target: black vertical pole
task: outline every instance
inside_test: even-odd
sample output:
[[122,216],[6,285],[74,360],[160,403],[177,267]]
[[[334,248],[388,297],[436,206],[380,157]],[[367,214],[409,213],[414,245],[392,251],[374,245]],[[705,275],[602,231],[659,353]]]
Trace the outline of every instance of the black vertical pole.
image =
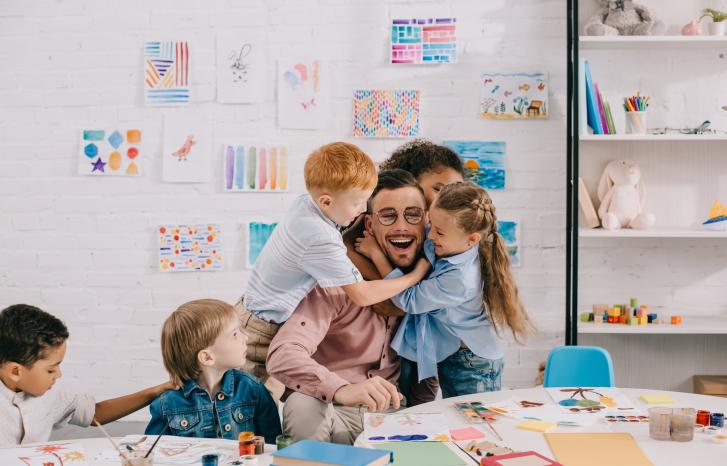
[[578,246],[578,142],[577,138],[578,130],[578,68],[578,0],[567,0],[567,151],[566,248],[566,290],[565,341],[566,345],[577,345],[577,318]]

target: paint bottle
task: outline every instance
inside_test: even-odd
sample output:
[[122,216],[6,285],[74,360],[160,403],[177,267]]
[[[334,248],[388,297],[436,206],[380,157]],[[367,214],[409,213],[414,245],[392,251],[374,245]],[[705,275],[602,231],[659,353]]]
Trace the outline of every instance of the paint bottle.
[[722,413],[712,413],[710,419],[710,425],[715,427],[722,428],[724,427],[724,414]]
[[705,410],[698,410],[696,416],[696,424],[704,426],[706,426],[710,425],[710,412]]
[[293,440],[292,436],[284,434],[281,434],[276,437],[276,442],[277,450],[279,451],[295,442]]
[[202,458],[202,466],[218,466],[218,455],[214,454],[209,454],[207,455],[203,455]]
[[255,454],[258,455],[264,454],[265,446],[265,438],[262,436],[256,436],[254,437],[255,445]]
[[242,456],[251,455],[255,455],[255,436],[253,432],[240,432],[238,437],[239,445],[239,455]]

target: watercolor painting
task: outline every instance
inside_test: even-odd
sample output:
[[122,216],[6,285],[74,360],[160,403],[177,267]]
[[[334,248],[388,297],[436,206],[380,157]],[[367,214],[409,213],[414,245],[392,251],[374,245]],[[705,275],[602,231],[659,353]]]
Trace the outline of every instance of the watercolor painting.
[[280,59],[278,63],[278,123],[281,128],[294,129],[324,129],[328,127],[329,121],[328,76],[323,62],[319,59],[303,60]]
[[446,425],[446,421],[442,413],[364,413],[364,435],[366,440],[371,442],[394,441],[430,441],[447,442],[451,440]]
[[467,174],[467,178],[483,188],[490,190],[505,189],[506,179],[505,159],[506,147],[506,142],[478,141],[443,141],[442,144],[451,149],[460,156],[464,165]]
[[62,443],[34,446],[20,446],[5,448],[0,448],[0,463],[4,466],[83,466],[88,465],[86,454],[82,445],[78,443]]
[[144,80],[144,89],[145,103],[152,106],[161,105],[183,105],[189,103],[191,91],[189,67],[189,46],[187,42],[163,41],[150,41],[144,43],[144,63],[145,67]]
[[245,103],[262,102],[264,98],[266,62],[265,37],[263,33],[244,30],[230,30],[217,33],[217,101],[221,103]]
[[263,248],[273,233],[273,232],[278,224],[277,222],[262,220],[251,220],[244,225],[245,233],[247,237],[247,254],[246,263],[248,269],[252,269]]
[[417,18],[415,19],[393,19],[391,29],[391,49],[390,60],[392,64],[428,64],[457,63],[456,18]]
[[159,271],[166,272],[215,271],[222,270],[221,230],[219,225],[213,224],[196,224],[186,225],[163,225],[158,228],[159,260]]
[[486,73],[481,76],[481,84],[480,117],[487,119],[548,119],[548,78],[546,73],[540,72],[532,73],[513,73],[509,74],[497,73],[492,74]]
[[224,169],[224,189],[228,192],[283,192],[288,190],[288,151],[287,146],[279,144],[228,144],[223,147]]
[[511,266],[516,267],[520,267],[522,264],[521,237],[519,220],[513,219],[500,219],[498,222],[498,232],[504,240],[509,254]]
[[624,414],[633,414],[639,411],[635,405],[615,387],[563,387],[561,388],[546,388],[550,396],[563,413],[575,414],[584,413],[595,413],[618,412]]
[[420,119],[420,91],[416,90],[355,90],[353,101],[353,109],[354,137],[413,137],[419,136],[421,128]]
[[202,182],[209,181],[212,175],[211,140],[211,128],[209,119],[199,114],[186,111],[182,112],[179,111],[165,115],[164,126],[162,164],[162,179],[167,182]]
[[85,129],[81,131],[80,153],[78,159],[78,170],[80,175],[103,176],[140,176],[142,152],[141,148],[142,138],[142,132],[138,129],[112,129]]

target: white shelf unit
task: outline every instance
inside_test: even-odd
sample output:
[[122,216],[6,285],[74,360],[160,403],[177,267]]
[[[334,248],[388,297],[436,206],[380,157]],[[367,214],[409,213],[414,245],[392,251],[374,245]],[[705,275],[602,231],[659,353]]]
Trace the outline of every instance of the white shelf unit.
[[580,141],[585,142],[596,142],[600,143],[617,142],[704,142],[727,141],[727,134],[703,134],[699,135],[693,134],[648,134],[644,135],[632,134],[619,134],[601,135],[587,134],[580,136]]
[[579,238],[695,238],[723,238],[727,239],[727,231],[712,231],[696,228],[692,229],[686,228],[664,228],[657,227],[643,230],[630,229],[608,230],[600,228],[593,229],[579,228]]
[[727,36],[710,36],[706,35],[698,36],[689,36],[671,35],[669,36],[581,36],[579,40],[579,49],[584,50],[637,50],[662,48],[697,48],[701,47],[718,48],[723,48],[727,49]]
[[727,334],[727,316],[682,315],[683,319],[682,324],[674,325],[666,323],[641,325],[634,326],[623,324],[616,324],[602,323],[598,324],[591,322],[579,322],[579,326],[578,330],[579,334],[674,334],[697,335],[701,334],[706,335],[708,334],[717,335]]

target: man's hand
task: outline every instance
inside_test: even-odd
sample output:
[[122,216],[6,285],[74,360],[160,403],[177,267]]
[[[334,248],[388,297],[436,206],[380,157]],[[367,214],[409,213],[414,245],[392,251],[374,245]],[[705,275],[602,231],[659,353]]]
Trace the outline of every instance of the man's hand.
[[377,376],[362,382],[345,385],[338,389],[334,395],[334,402],[339,403],[345,406],[365,406],[369,412],[383,412],[390,408],[399,409],[401,401],[403,397],[397,390],[395,386],[383,378]]
[[355,245],[355,249],[357,252],[370,259],[372,259],[373,255],[377,253],[381,252],[380,248],[373,235],[366,231],[364,231],[363,236],[356,239]]

